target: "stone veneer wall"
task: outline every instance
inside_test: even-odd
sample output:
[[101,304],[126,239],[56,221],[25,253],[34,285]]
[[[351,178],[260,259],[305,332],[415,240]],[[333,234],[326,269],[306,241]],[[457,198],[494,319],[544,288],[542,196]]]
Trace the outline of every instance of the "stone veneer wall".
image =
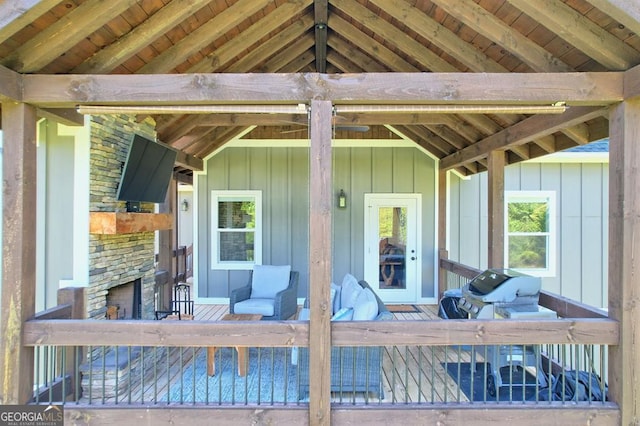
[[[106,297],[108,289],[141,278],[142,282],[142,319],[150,319],[154,318],[155,260],[155,236],[153,232],[129,234],[107,235],[89,234],[89,286],[87,290],[87,309],[89,318],[104,319],[106,312]],[[126,159],[132,134],[138,133],[155,140],[153,123],[149,120],[139,123],[135,121],[135,117],[109,115],[92,117],[91,126],[90,171],[90,210],[107,212],[126,211],[125,202],[117,200],[117,192],[123,165]],[[144,204],[143,209],[153,211],[154,203]]]

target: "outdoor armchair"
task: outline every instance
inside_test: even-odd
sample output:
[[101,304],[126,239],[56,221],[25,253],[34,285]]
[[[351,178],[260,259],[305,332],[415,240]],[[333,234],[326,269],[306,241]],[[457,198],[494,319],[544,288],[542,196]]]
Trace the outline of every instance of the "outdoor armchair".
[[261,314],[265,320],[285,320],[297,313],[297,294],[299,273],[291,270],[290,265],[279,266],[271,265],[255,265],[251,272],[247,285],[231,291],[229,309],[230,313],[243,314]]

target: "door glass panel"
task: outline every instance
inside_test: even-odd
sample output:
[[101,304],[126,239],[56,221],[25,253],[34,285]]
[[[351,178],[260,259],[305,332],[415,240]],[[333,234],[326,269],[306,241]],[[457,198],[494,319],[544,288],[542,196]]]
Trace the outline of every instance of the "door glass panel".
[[378,214],[379,258],[379,289],[406,289],[405,264],[405,256],[407,241],[407,207],[379,207]]

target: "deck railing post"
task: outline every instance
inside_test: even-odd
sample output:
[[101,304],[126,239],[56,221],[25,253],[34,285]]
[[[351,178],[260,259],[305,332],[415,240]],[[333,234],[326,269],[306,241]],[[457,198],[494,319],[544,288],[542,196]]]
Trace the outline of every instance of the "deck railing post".
[[[86,293],[84,287],[67,287],[58,290],[57,297],[57,305],[63,305],[67,304],[71,306],[71,319],[86,319]],[[75,377],[78,371],[76,363],[81,363],[84,359],[84,350],[82,346],[71,346],[60,348],[65,352],[65,356],[60,358],[65,360],[65,365],[61,366],[62,369],[61,374],[63,381],[67,374],[70,378],[71,388],[69,391],[70,394],[76,394],[76,384],[79,383],[79,377]]]
[[0,404],[25,404],[31,399],[33,391],[34,373],[34,347],[23,346],[24,322],[35,315],[36,253],[36,221],[37,199],[36,108],[27,104],[12,102],[2,102],[3,148],[3,197],[2,294],[0,310],[1,317],[0,326]]
[[[608,300],[609,302],[609,317],[620,322],[620,344],[609,347],[609,393],[611,400],[619,404],[622,413],[621,424],[635,424],[640,417],[640,345],[640,306],[636,302],[640,297],[637,276],[640,265],[640,258],[634,254],[640,238],[640,199],[637,194],[640,183],[640,151],[638,147],[638,136],[640,132],[640,100],[622,102],[611,110],[610,120],[609,235]],[[635,87],[629,80],[629,87]]]
[[330,322],[331,313],[330,304],[330,289],[332,266],[331,258],[332,250],[332,207],[333,203],[331,129],[332,106],[330,101],[311,101],[310,130],[311,134],[310,153],[310,233],[309,240],[310,290],[309,383],[309,423],[313,425],[330,424],[330,377],[331,345]]

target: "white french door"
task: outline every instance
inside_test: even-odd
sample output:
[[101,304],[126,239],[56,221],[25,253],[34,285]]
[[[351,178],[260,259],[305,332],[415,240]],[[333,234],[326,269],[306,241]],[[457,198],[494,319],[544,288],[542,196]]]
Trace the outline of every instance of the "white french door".
[[365,248],[365,280],[369,283],[384,302],[401,303],[414,303],[418,301],[421,279],[420,275],[421,267],[420,243],[421,227],[420,218],[421,194],[365,194],[365,228],[364,232]]

